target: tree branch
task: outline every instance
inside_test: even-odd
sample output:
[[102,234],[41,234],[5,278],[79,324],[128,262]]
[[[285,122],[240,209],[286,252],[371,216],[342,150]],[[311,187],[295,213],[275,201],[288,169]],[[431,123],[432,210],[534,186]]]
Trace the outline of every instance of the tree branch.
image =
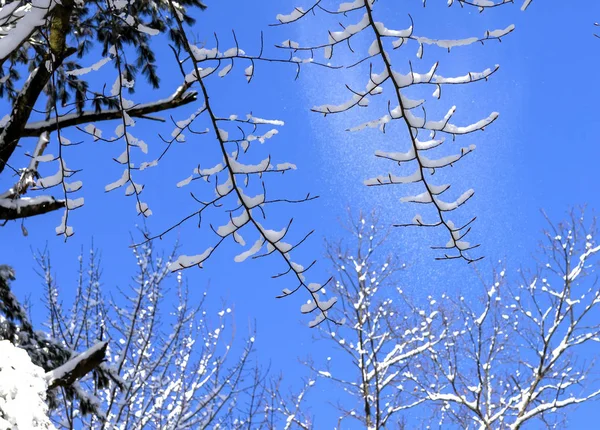
[[[43,132],[53,132],[60,128],[70,127],[86,123],[111,120],[122,118],[122,111],[118,109],[105,110],[107,111],[95,112],[89,111],[81,113],[74,113],[62,116],[58,118],[51,118],[47,120],[33,122],[26,125],[21,133],[21,137],[32,137],[37,136]],[[168,98],[148,103],[141,104],[125,111],[131,117],[144,117],[150,114],[182,106],[188,104],[197,100],[197,92],[191,92],[185,93],[180,86],[177,91]]]
[[58,200],[51,196],[36,196],[38,197],[28,198],[24,197],[15,199],[7,198],[0,198],[0,220],[8,221],[23,218],[28,218],[34,216],[43,214],[60,209],[65,207],[66,203],[64,200]]
[[24,169],[20,170],[20,177],[13,187],[0,195],[0,200],[7,199],[15,200],[26,193],[29,187],[35,184],[35,179],[37,179],[39,175],[37,170],[39,165],[40,159],[44,152],[49,142],[49,133],[43,133],[38,137],[38,142],[34,150],[28,167]]
[[104,360],[108,343],[106,341],[98,343],[83,353],[71,359],[61,366],[53,370],[46,373],[45,377],[48,383],[48,390],[56,388],[60,386],[65,387],[72,385],[76,380],[80,379],[100,365]]

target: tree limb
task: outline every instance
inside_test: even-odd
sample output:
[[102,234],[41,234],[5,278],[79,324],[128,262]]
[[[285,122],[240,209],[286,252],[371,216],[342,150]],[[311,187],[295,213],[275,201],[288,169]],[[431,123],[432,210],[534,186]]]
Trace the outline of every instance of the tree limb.
[[39,165],[39,159],[43,154],[49,142],[49,133],[43,133],[38,137],[38,142],[34,150],[28,167],[24,169],[20,170],[20,177],[13,187],[0,195],[0,200],[7,199],[15,200],[26,193],[31,185],[35,185],[35,180],[39,175],[37,170]]
[[96,344],[86,351],[71,359],[61,366],[53,370],[46,373],[45,377],[48,383],[48,390],[56,388],[60,386],[65,387],[72,385],[76,380],[80,379],[100,365],[104,360],[108,343],[104,341]]
[[[21,133],[21,137],[32,137],[37,136],[43,132],[51,132],[55,131],[59,128],[65,128],[91,122],[104,121],[118,119],[122,117],[123,113],[120,109],[105,110],[107,111],[96,112],[90,111],[65,115],[58,118],[52,118],[48,120],[32,122],[26,125]],[[131,117],[144,117],[150,114],[182,106],[197,100],[197,92],[184,93],[178,89],[171,97],[154,102],[140,104],[134,107],[125,111]]]
[[38,196],[31,198],[26,198],[24,197],[15,199],[7,198],[0,198],[0,220],[8,221],[23,218],[28,218],[34,216],[43,214],[63,208],[67,205],[64,200],[58,200],[51,196]]

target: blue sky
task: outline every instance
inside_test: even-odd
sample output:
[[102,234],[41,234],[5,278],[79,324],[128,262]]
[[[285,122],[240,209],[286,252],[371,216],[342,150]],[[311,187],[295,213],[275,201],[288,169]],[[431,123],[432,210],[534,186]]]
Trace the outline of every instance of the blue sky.
[[[600,19],[600,4],[586,1],[577,6],[565,1],[535,2],[522,14],[515,4],[480,13],[474,9],[448,8],[431,0],[425,9],[415,0],[405,6],[393,1],[377,3],[377,11],[389,28],[407,28],[409,12],[415,21],[415,33],[433,38],[463,38],[515,24],[517,29],[501,42],[453,49],[451,55],[438,48],[426,47],[422,61],[416,58],[416,44],[394,52],[395,63],[404,68],[408,59],[423,70],[439,59],[442,74],[462,74],[500,64],[500,70],[487,82],[454,88],[442,95],[442,109],[449,104],[458,105],[457,120],[465,122],[481,118],[493,111],[501,112],[498,120],[484,132],[457,139],[457,145],[477,144],[477,150],[452,169],[448,177],[457,189],[475,188],[476,195],[462,210],[463,216],[478,215],[471,240],[482,244],[480,270],[485,270],[501,258],[512,269],[529,260],[544,224],[540,209],[544,209],[553,220],[560,220],[573,205],[587,204],[589,209],[599,209],[598,170],[594,164],[600,157],[598,139],[600,87],[594,83],[599,64],[600,40],[593,37],[593,21]],[[385,172],[388,167],[372,153],[389,145],[405,150],[407,143],[401,127],[391,127],[385,136],[375,129],[352,134],[344,129],[377,117],[382,105],[325,118],[309,111],[312,106],[343,101],[347,96],[342,83],[366,84],[364,69],[330,70],[306,66],[294,83],[295,69],[286,65],[258,65],[252,84],[246,85],[241,64],[223,81],[214,76],[207,82],[220,116],[252,112],[258,117],[283,119],[287,124],[265,147],[277,160],[295,162],[299,170],[286,175],[271,189],[300,197],[309,191],[320,196],[317,201],[282,208],[271,218],[279,229],[287,216],[294,216],[295,235],[315,228],[316,232],[297,254],[300,261],[322,260],[323,237],[335,238],[343,234],[337,220],[345,218],[347,209],[376,209],[385,223],[409,221],[419,208],[398,202],[406,190],[363,187],[362,180]],[[1,230],[4,245],[0,249],[0,262],[15,266],[18,279],[13,285],[20,298],[31,293],[36,310],[41,311],[39,282],[32,270],[31,249],[49,247],[63,290],[74,284],[78,252],[93,242],[103,253],[105,284],[112,286],[127,284],[135,263],[127,246],[141,218],[136,216],[134,199],[123,196],[123,190],[104,194],[104,185],[117,179],[121,171],[110,158],[118,156],[123,149],[86,140],[80,147],[67,148],[68,167],[83,168],[85,206],[73,213],[71,222],[77,234],[66,242],[53,234],[61,215],[57,213],[25,221],[30,236],[23,238],[19,223],[10,223]],[[255,320],[258,330],[257,346],[260,359],[271,361],[273,370],[282,370],[290,380],[304,374],[296,359],[310,354],[317,360],[327,354],[312,347],[312,335],[298,309],[306,299],[303,292],[283,300],[274,299],[286,283],[269,279],[278,266],[275,258],[236,264],[232,258],[240,251],[229,245],[214,255],[203,270],[191,269],[184,273],[198,294],[210,283],[210,293],[216,300],[221,296],[234,305],[238,333]],[[233,47],[230,30],[235,29],[242,48],[248,53],[258,52],[259,31],[264,29],[267,48],[286,39],[308,42],[326,41],[325,17],[313,17],[291,26],[267,28],[277,13],[288,13],[298,4],[286,0],[258,2],[207,2],[209,9],[197,17],[198,42],[213,46],[212,31],[218,32],[222,46]],[[436,262],[428,246],[445,240],[441,232],[399,228],[392,233],[392,248],[410,267],[399,281],[416,295],[440,295],[444,292],[479,293],[472,269],[462,262]],[[187,189],[177,189],[174,184],[189,175],[213,138],[206,136],[190,138],[187,144],[177,145],[161,165],[142,174],[140,179],[147,187],[142,195],[155,214],[146,222],[150,230],[156,233],[194,208]],[[183,254],[201,253],[206,247],[203,235],[190,223],[158,244],[166,251],[179,235]],[[145,101],[167,95],[179,84],[168,69],[171,58],[167,47],[157,48],[161,66],[164,62],[163,88],[156,94],[139,91],[134,100]],[[149,159],[163,147],[155,133],[169,134],[173,127],[140,122],[134,132],[151,146]],[[586,406],[570,416],[570,428],[581,428],[594,406]],[[316,282],[327,278],[327,263],[319,261],[311,276]],[[352,56],[343,48],[332,62],[347,63]],[[187,118],[193,106],[172,112],[177,120]],[[66,136],[76,141],[78,134],[71,132]],[[282,55],[268,48],[269,55]]]

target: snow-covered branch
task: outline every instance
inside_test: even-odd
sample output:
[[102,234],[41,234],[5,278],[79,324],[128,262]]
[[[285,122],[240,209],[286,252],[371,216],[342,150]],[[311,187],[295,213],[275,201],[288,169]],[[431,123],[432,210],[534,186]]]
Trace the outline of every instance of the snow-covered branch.
[[[109,109],[98,111],[86,111],[61,115],[57,118],[52,118],[41,121],[36,121],[27,123],[21,135],[23,137],[34,137],[46,132],[53,132],[57,130],[84,124],[113,120],[122,118],[124,112],[132,118],[142,118],[147,117],[154,113],[157,113],[176,108],[193,102],[197,100],[197,95],[194,91],[186,92],[188,85],[184,84],[178,88],[172,95],[166,98],[152,102],[136,104],[129,108],[121,109]],[[93,131],[91,133],[93,137]]]
[[32,217],[54,211],[65,207],[66,205],[64,200],[57,199],[52,196],[38,196],[30,198],[24,197],[14,199],[10,198],[0,198],[0,220],[5,221]]
[[86,351],[74,357],[61,366],[46,373],[45,377],[48,385],[48,389],[53,389],[60,386],[66,387],[72,385],[76,380],[80,379],[99,366],[105,360],[106,350],[108,345],[107,342],[99,342]]
[[[416,215],[411,223],[398,226],[439,226],[448,231],[448,241],[445,245],[432,247],[444,251],[441,259],[463,259],[471,263],[482,257],[472,257],[470,251],[479,246],[466,242],[465,237],[470,231],[475,216],[466,222],[456,223],[450,219],[450,213],[465,204],[475,194],[472,189],[464,191],[457,197],[449,200],[441,198],[451,188],[449,184],[438,185],[433,182],[433,175],[437,170],[456,165],[464,157],[475,149],[475,144],[464,147],[458,153],[431,158],[430,154],[434,148],[444,147],[445,137],[455,137],[483,130],[497,119],[498,113],[494,112],[471,124],[455,124],[452,119],[457,107],[451,107],[441,120],[429,119],[425,99],[411,100],[406,93],[424,85],[434,86],[433,99],[439,99],[442,95],[442,88],[453,85],[470,84],[489,79],[498,69],[497,65],[481,71],[467,73],[460,76],[448,77],[438,74],[439,61],[434,63],[426,72],[416,72],[409,60],[407,73],[400,72],[391,54],[386,51],[387,39],[393,39],[391,47],[395,49],[408,46],[411,41],[418,44],[417,56],[420,60],[424,54],[424,45],[430,45],[448,50],[502,39],[514,30],[512,25],[496,30],[485,31],[483,36],[460,39],[435,39],[415,35],[413,22],[407,29],[398,30],[387,28],[377,17],[378,3],[371,0],[357,0],[353,2],[340,4],[337,10],[328,10],[318,2],[309,9],[296,8],[291,14],[276,16],[280,24],[295,22],[319,10],[329,13],[347,15],[351,24],[341,23],[343,29],[339,31],[327,30],[328,42],[306,47],[295,41],[287,40],[277,46],[281,49],[313,55],[315,51],[322,50],[327,59],[332,57],[335,49],[345,44],[350,45],[350,40],[359,37],[370,37],[372,41],[367,53],[361,55],[359,60],[349,66],[353,67],[369,62],[368,79],[364,90],[356,90],[346,85],[352,97],[344,103],[315,106],[313,111],[326,115],[345,112],[356,107],[367,107],[372,99],[383,94],[384,88],[389,87],[391,92],[386,115],[351,128],[350,131],[359,131],[368,128],[378,128],[384,133],[391,122],[398,121],[409,138],[409,145],[404,152],[391,152],[377,151],[375,155],[392,161],[400,167],[411,166],[412,174],[403,177],[391,172],[364,181],[367,186],[374,186],[398,184],[420,184],[422,193],[405,197],[401,201],[416,203],[431,207],[434,220],[426,222],[421,215]],[[507,3],[459,1],[461,5],[472,5],[485,8]],[[425,140],[419,135],[424,131],[430,136]],[[423,112],[422,116],[413,113],[418,108]],[[373,72],[375,67],[381,67],[381,71]]]
[[[213,196],[204,199],[194,198],[201,205],[197,211],[175,224],[180,225],[195,216],[199,217],[207,210],[218,206],[229,205],[227,223],[217,227],[210,226],[216,236],[215,243],[196,255],[181,255],[170,267],[174,271],[194,266],[202,267],[203,263],[212,256],[227,239],[231,238],[237,243],[245,247],[246,243],[241,234],[242,228],[257,236],[252,246],[235,257],[235,262],[242,262],[248,258],[259,258],[274,254],[279,256],[283,264],[283,270],[273,277],[288,276],[293,279],[293,289],[285,288],[281,297],[287,296],[300,289],[306,290],[312,301],[302,307],[302,312],[316,315],[308,325],[315,326],[328,319],[327,312],[335,304],[335,298],[327,300],[320,298],[319,292],[324,285],[306,282],[305,273],[315,262],[306,267],[294,261],[290,253],[308,237],[310,232],[294,244],[287,242],[287,237],[292,220],[282,230],[272,230],[263,225],[261,218],[267,217],[265,209],[272,204],[282,202],[288,199],[267,199],[267,189],[263,176],[267,174],[282,174],[297,167],[290,162],[273,163],[270,155],[255,165],[244,161],[255,142],[263,143],[278,133],[277,127],[284,125],[282,121],[262,118],[249,114],[241,118],[236,115],[223,116],[216,114],[207,79],[215,69],[200,66],[204,60],[230,58],[251,63],[245,70],[248,81],[253,77],[255,61],[271,61],[261,56],[249,57],[237,46],[221,54],[217,49],[199,48],[189,42],[181,21],[177,18],[179,25],[184,49],[191,60],[192,70],[184,73],[186,83],[198,85],[203,105],[199,111],[206,114],[219,156],[212,168],[195,168],[192,175],[177,184],[182,188],[196,179],[202,179],[207,182],[214,181]],[[230,68],[226,66],[219,75],[225,76]],[[312,200],[311,195],[297,201]],[[256,132],[266,127],[271,129],[260,133]],[[178,135],[182,126],[173,132]],[[169,228],[158,236],[163,235],[173,228]],[[296,65],[294,61],[283,61]],[[232,125],[237,127],[231,131]],[[123,180],[116,185],[122,185]]]

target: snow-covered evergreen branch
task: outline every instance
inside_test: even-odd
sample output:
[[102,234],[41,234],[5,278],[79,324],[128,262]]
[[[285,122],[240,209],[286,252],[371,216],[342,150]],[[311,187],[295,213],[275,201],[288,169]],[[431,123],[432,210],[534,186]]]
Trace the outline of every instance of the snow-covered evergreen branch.
[[47,401],[50,407],[57,407],[57,387],[60,387],[61,393],[79,404],[83,414],[91,412],[99,416],[103,415],[98,406],[87,393],[78,390],[78,380],[90,376],[90,371],[99,387],[105,387],[111,380],[118,385],[120,384],[115,373],[102,362],[104,358],[104,345],[100,344],[79,353],[80,349],[71,347],[54,336],[39,332],[34,330],[25,310],[16,298],[10,289],[9,282],[15,279],[13,270],[7,266],[0,265],[0,339],[8,340],[15,346],[26,351],[34,365],[41,367],[46,374],[41,376],[48,391]]

